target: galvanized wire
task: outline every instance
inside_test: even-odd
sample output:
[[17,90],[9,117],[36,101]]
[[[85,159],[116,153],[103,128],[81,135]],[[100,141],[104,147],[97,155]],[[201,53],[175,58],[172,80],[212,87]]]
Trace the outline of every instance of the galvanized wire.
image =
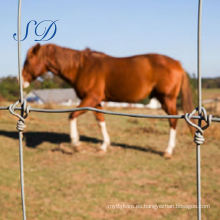
[[[35,108],[29,107],[29,112],[48,113],[67,113],[79,111],[88,111],[97,112],[109,115],[121,116],[130,117],[142,118],[157,119],[184,119],[187,117],[184,115],[152,115],[142,114],[126,113],[111,111],[107,110],[103,110],[91,107],[69,108],[71,109],[49,109]],[[195,115],[189,118],[195,119],[199,119],[204,120],[203,116]],[[214,122],[220,122],[220,118],[216,117],[212,117],[211,121]],[[0,110],[9,110],[9,106],[2,106],[1,108],[0,106]],[[15,107],[14,110],[20,110],[23,108],[21,107]]]
[[[19,78],[20,94],[20,102],[22,106],[24,101],[23,92],[23,83],[21,67],[21,40],[20,42],[21,36],[21,0],[18,0],[18,9],[17,28],[17,33],[18,39],[17,43],[18,53],[18,74]],[[21,128],[19,131],[19,153],[20,169],[20,173],[21,191],[22,206],[23,214],[23,220],[26,220],[26,212],[25,199],[24,184],[24,180],[23,161],[23,147],[22,142],[23,134]],[[17,126],[24,127],[24,120],[23,122],[20,118],[17,125]],[[23,117],[23,107],[21,110],[21,117]]]
[[[202,0],[199,0],[198,3],[198,20],[197,39],[197,69],[198,89],[198,113],[201,117],[202,109],[202,91],[201,72],[201,32],[202,12]],[[200,146],[201,142],[197,142],[196,151],[196,158],[197,178],[197,219],[200,220],[201,220],[201,163]],[[197,130],[197,133],[200,137],[201,140],[203,137],[202,133],[198,131]],[[198,122],[198,126],[201,127],[201,119],[199,119]]]

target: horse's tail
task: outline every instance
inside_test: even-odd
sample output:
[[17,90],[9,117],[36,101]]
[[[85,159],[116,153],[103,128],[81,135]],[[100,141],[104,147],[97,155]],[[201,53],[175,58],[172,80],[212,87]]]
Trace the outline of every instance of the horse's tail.
[[[193,110],[194,109],[193,104],[193,97],[192,92],[189,81],[187,74],[184,71],[183,76],[181,88],[182,100],[181,99],[182,105],[182,106],[184,113],[191,113]],[[191,133],[194,133],[195,131],[195,129],[191,126],[189,124],[189,126]]]

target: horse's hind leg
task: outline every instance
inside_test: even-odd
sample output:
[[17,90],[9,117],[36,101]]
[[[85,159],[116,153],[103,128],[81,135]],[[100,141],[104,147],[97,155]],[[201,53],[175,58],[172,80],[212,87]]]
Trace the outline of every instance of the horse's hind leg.
[[[176,144],[176,131],[177,119],[172,119],[174,118],[170,119],[169,118],[170,130],[170,134],[168,144],[168,146],[165,151],[164,156],[166,158],[171,158],[172,154]],[[176,97],[165,97],[160,100],[162,105],[162,107],[166,112],[169,115],[176,115],[177,113],[176,101]]]
[[[110,144],[110,139],[109,135],[107,131],[106,124],[105,122],[103,113],[98,112],[94,112],[96,118],[98,122],[101,129],[102,134],[103,138],[103,142],[101,146],[101,151],[102,149],[105,153],[107,150],[107,148]],[[101,105],[97,105],[99,106],[95,106],[97,107],[95,108],[102,109]]]

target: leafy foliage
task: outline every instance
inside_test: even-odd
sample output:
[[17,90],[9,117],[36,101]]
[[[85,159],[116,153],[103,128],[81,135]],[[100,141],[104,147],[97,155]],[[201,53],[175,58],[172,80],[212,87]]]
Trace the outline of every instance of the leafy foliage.
[[208,88],[206,89],[213,88],[220,88],[220,77],[216,77],[218,78],[205,78],[202,80],[203,88]]
[[[32,90],[35,89],[42,89],[61,88],[66,88],[71,87],[70,85],[58,77],[51,74],[47,74],[43,76],[32,82],[29,88],[25,90],[27,93]],[[5,100],[12,101],[18,100],[19,96],[19,86],[17,78],[13,76],[7,76],[9,77],[4,77],[0,79],[0,97]]]
[[8,76],[9,77],[5,77],[1,79],[0,80],[0,95],[2,98],[3,99],[10,101],[14,101],[18,99],[19,95],[19,86],[16,77]]
[[52,73],[48,73],[44,75],[31,83],[30,87],[25,90],[28,92],[34,89],[44,89],[61,88],[70,88],[71,86],[59,77],[51,74]]
[[[25,90],[27,93],[34,89],[42,89],[63,88],[69,88],[72,86],[60,78],[50,73],[48,73],[40,77],[36,80],[32,82],[29,88]],[[4,99],[10,101],[14,101],[18,99],[19,95],[19,87],[18,82],[16,77],[12,76],[8,76],[6,77],[0,78],[0,99]],[[220,88],[220,77],[216,78],[205,78],[202,80],[202,84],[203,88]],[[191,87],[193,92],[193,96],[194,104],[196,105],[197,100],[196,96],[197,80],[195,76],[195,73],[191,78],[188,74]],[[149,102],[149,97],[146,98],[140,102],[145,104]],[[178,99],[178,106],[180,106],[180,102]]]

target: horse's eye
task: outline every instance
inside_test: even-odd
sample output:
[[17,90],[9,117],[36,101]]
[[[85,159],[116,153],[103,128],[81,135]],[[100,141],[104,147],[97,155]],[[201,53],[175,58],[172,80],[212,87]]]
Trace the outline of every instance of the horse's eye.
[[24,65],[28,65],[29,62],[26,58]]

